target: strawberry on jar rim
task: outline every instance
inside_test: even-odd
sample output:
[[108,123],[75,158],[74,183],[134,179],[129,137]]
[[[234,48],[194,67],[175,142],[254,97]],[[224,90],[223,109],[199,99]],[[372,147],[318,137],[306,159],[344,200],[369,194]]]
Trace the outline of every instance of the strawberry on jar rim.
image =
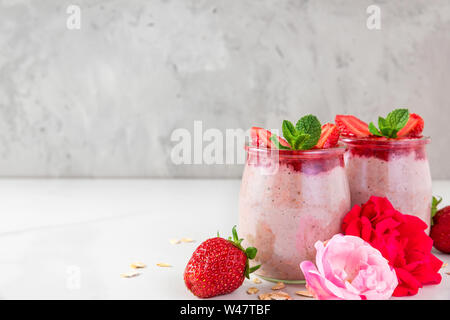
[[407,124],[398,132],[397,136],[400,137],[420,137],[424,128],[424,120],[418,115],[414,113],[410,113],[408,121]]
[[331,148],[335,147],[338,143],[340,136],[340,130],[335,124],[327,123],[322,126],[322,130],[320,138],[318,142],[315,147],[315,148],[322,149]]
[[361,138],[371,136],[371,134],[367,123],[363,121],[352,115],[336,115],[335,122],[338,127],[340,131],[342,136],[351,137],[356,137]]
[[[250,130],[250,136],[252,145],[256,147],[264,147],[273,149],[276,148],[276,147],[272,140],[271,141],[272,134],[271,132],[263,128],[257,127],[252,127]],[[281,137],[277,137],[280,144],[281,145],[286,147],[290,147],[289,143],[284,139]]]

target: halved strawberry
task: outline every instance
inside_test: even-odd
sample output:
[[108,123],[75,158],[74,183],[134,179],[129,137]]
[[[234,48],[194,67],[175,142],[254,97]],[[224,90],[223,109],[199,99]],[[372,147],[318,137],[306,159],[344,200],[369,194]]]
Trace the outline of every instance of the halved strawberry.
[[[252,127],[250,130],[250,134],[252,145],[258,147],[277,148],[274,144],[270,139],[272,135],[273,134],[269,131],[263,128],[257,127]],[[278,137],[279,143],[284,146],[287,147],[291,148],[290,147],[289,143],[284,139],[280,137]]]
[[361,138],[370,136],[371,134],[368,128],[368,124],[352,115],[336,115],[335,122],[339,129],[342,136],[351,137],[356,137]]
[[424,128],[424,120],[418,115],[414,113],[410,113],[409,119],[406,125],[397,133],[397,137],[420,137]]
[[325,148],[332,148],[336,146],[338,142],[340,135],[340,130],[335,124],[327,123],[322,126],[322,129],[321,136],[315,147],[320,149]]

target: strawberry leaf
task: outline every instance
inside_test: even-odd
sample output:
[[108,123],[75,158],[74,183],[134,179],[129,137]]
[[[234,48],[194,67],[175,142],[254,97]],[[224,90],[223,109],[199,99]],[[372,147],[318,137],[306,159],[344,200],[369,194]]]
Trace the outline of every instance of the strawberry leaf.
[[431,216],[431,226],[435,225],[434,224],[433,218],[436,214],[438,210],[437,208],[438,206],[442,201],[442,197],[438,197],[433,196],[432,199]]
[[248,263],[248,259],[247,261],[246,266],[244,273],[245,276],[248,280],[250,278],[249,275],[260,268],[261,266],[262,265],[258,265],[250,268]]
[[244,274],[246,278],[249,278],[249,274],[257,270],[260,266],[260,265],[250,268],[249,265],[249,260],[250,260],[255,258],[257,253],[257,249],[253,247],[249,247],[246,249],[243,248],[241,244],[243,240],[244,239],[239,239],[236,229],[235,225],[232,229],[232,236],[234,237],[229,237],[228,240],[234,245],[245,253],[247,257],[246,262],[246,264]]
[[249,268],[249,273],[252,273],[257,270],[262,266],[260,265],[259,265]]
[[235,225],[232,229],[233,240],[234,242],[238,242],[239,239],[237,234],[236,227]]
[[245,251],[246,254],[249,259],[254,259],[256,257],[257,249],[253,247],[248,247]]

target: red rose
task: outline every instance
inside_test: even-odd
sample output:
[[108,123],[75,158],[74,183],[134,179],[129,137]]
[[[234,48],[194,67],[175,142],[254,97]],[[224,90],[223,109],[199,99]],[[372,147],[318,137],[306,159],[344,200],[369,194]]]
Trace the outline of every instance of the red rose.
[[415,295],[422,286],[428,284],[440,284],[441,276],[438,272],[442,265],[441,261],[431,254],[433,241],[425,232],[427,225],[419,218],[401,213],[394,208],[387,198],[376,197],[372,196],[369,201],[361,206],[355,205],[349,213],[345,216],[342,226],[344,234],[360,237],[379,250],[395,270],[399,283],[393,295],[398,296]]

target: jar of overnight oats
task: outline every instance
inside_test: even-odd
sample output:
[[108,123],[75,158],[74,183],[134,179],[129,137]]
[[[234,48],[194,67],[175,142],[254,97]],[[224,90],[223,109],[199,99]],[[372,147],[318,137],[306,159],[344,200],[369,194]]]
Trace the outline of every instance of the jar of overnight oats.
[[349,188],[345,172],[343,155],[345,150],[343,146],[327,149],[315,149],[304,151],[278,150],[246,146],[247,158],[241,184],[239,207],[239,232],[244,239],[244,247],[252,246],[258,249],[254,264],[262,264],[256,274],[267,280],[291,283],[302,282],[304,277],[299,267],[300,262],[307,260],[315,260],[316,249],[314,245],[317,240],[325,241],[341,231],[341,221],[350,208],[350,197]]
[[341,140],[348,146],[345,156],[346,171],[350,187],[352,205],[360,205],[368,201],[371,196],[387,197],[396,209],[402,213],[417,216],[430,226],[430,219],[432,195],[432,185],[430,171],[426,153],[426,145],[430,142],[430,138],[407,138],[397,139],[375,138],[345,138]]

